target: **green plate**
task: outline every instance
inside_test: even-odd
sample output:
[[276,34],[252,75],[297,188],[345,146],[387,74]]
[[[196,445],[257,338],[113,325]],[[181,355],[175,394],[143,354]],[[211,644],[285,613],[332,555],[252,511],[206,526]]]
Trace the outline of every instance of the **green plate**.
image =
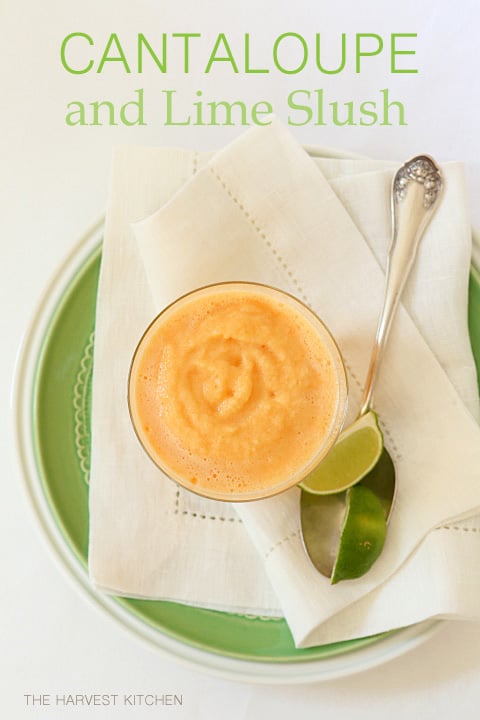
[[[306,667],[321,668],[313,673],[314,680],[323,675],[326,666],[331,677],[345,674],[351,666],[350,657],[366,656],[359,665],[379,663],[386,653],[397,654],[407,645],[414,643],[432,627],[430,623],[417,630],[397,631],[377,636],[301,650],[295,648],[285,620],[245,616],[191,607],[177,603],[106,597],[89,587],[86,571],[88,539],[88,491],[90,420],[90,401],[96,294],[101,256],[101,244],[91,249],[92,241],[90,237],[90,250],[75,253],[55,284],[57,288],[40,312],[44,323],[33,321],[37,339],[27,344],[17,383],[19,414],[20,451],[29,481],[29,490],[43,526],[63,560],[80,580],[87,592],[134,631],[168,652],[208,669],[205,656],[213,657],[212,669],[242,678],[242,667],[248,668],[245,678],[252,679],[256,669],[263,664],[269,667],[268,677],[307,676]],[[472,269],[470,288],[469,325],[477,365],[480,369],[480,277],[476,270]],[[272,674],[272,664],[279,669],[284,665],[283,671]],[[290,671],[297,665],[303,666],[295,674]],[[29,363],[31,376],[30,385],[28,378]],[[98,244],[98,230],[94,241]]]

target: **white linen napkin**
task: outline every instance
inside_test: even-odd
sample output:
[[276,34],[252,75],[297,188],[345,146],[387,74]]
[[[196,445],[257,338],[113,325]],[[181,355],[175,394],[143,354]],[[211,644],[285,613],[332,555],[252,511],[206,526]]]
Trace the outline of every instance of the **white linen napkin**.
[[[142,330],[157,311],[183,292],[210,282],[233,279],[256,280],[286,289],[310,304],[332,329],[347,363],[350,383],[350,421],[357,412],[383,292],[383,273],[390,233],[389,194],[393,166],[369,161],[310,158],[276,120],[270,127],[250,129],[229,147],[210,158],[179,150],[125,148],[116,152],[107,220],[98,303],[94,372],[91,492],[90,573],[96,585],[113,592],[189,602],[240,612],[275,614],[281,606],[298,647],[375,633],[441,614],[472,615],[474,591],[480,589],[480,579],[470,558],[480,525],[473,520],[428,532],[450,518],[473,513],[480,507],[480,436],[475,372],[468,340],[466,309],[470,238],[462,168],[456,162],[445,165],[446,189],[444,200],[425,236],[392,333],[375,398],[389,450],[395,459],[399,489],[383,555],[366,577],[334,586],[314,570],[303,552],[299,535],[298,492],[296,488],[276,498],[234,506],[203,500],[177,488],[146,460],[129,426],[125,388],[129,361]],[[133,221],[140,249],[139,257],[130,225]]]

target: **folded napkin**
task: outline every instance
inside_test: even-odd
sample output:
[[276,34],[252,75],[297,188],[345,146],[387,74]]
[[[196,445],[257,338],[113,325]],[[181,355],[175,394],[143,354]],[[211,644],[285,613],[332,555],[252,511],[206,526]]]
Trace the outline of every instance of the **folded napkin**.
[[471,558],[480,533],[480,520],[446,521],[480,511],[480,435],[475,371],[468,339],[466,308],[471,243],[462,167],[455,162],[445,165],[446,187],[443,202],[426,233],[393,328],[374,399],[387,444],[396,464],[398,492],[383,553],[367,576],[333,586],[311,566],[301,546],[297,488],[269,500],[235,505],[204,500],[177,487],[160,473],[144,455],[131,429],[126,404],[126,380],[131,356],[144,327],[161,308],[186,291],[208,283],[231,279],[265,282],[291,292],[310,305],[331,328],[346,361],[350,387],[349,423],[358,410],[383,292],[385,264],[390,234],[389,193],[394,165],[364,160],[309,156],[275,119],[272,125],[247,131],[226,149],[212,156],[172,149],[120,148],[114,160],[98,298],[93,390],[89,568],[96,586],[120,594],[173,600],[232,611],[268,615],[284,613],[297,645],[303,647],[371,634],[435,616],[476,616],[480,574]]

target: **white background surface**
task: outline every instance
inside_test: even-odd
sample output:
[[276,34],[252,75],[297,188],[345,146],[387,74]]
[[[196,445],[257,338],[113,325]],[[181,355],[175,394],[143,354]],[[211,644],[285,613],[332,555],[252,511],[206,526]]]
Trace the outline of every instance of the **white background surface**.
[[[290,90],[324,88],[330,100],[364,100],[377,97],[379,89],[389,87],[392,99],[403,100],[409,125],[405,127],[305,127],[294,130],[300,142],[327,145],[381,158],[403,160],[418,152],[431,152],[438,160],[463,159],[467,166],[473,221],[480,226],[480,167],[479,162],[480,76],[478,72],[477,33],[480,10],[475,0],[385,3],[380,0],[295,1],[233,2],[153,0],[85,0],[81,2],[5,0],[0,4],[1,141],[1,282],[2,322],[0,447],[4,458],[1,515],[2,540],[0,714],[10,718],[77,717],[288,718],[406,718],[477,718],[480,701],[480,625],[452,623],[418,649],[385,665],[351,677],[303,687],[259,687],[221,680],[183,667],[143,645],[93,608],[61,572],[34,524],[15,454],[11,404],[11,386],[18,348],[30,318],[53,272],[81,235],[104,210],[111,149],[117,143],[180,145],[213,150],[236,136],[242,128],[163,127],[160,117],[160,90],[176,89],[185,111],[201,89],[206,99],[271,100],[279,116],[286,119],[285,98]],[[405,60],[420,69],[418,75],[388,75],[388,55],[383,55],[357,76],[351,64],[340,76],[322,77],[311,64],[299,75],[234,76],[225,68],[203,76],[201,68],[218,32],[225,32],[235,47],[241,49],[244,32],[250,32],[258,63],[271,66],[271,43],[282,32],[299,32],[309,39],[320,31],[333,61],[341,32],[345,32],[351,50],[355,32],[376,33],[386,38],[393,32],[418,33],[416,57]],[[100,75],[71,76],[60,66],[59,50],[62,39],[73,30],[90,33],[100,54],[109,34],[115,31],[131,49],[137,32],[144,32],[152,43],[161,32],[200,32],[203,36],[191,75],[181,74],[178,63],[166,77],[151,69],[146,74],[126,76],[113,66]],[[182,693],[183,708],[42,709],[25,706],[25,692]],[[144,87],[148,110],[147,127],[67,127],[64,121],[66,105],[73,100],[127,102],[136,88]]]

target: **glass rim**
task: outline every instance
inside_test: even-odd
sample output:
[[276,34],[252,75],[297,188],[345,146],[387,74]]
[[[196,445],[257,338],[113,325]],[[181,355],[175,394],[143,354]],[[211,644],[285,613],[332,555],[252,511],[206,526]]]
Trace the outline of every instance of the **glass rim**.
[[[177,297],[156,314],[145,329],[136,345],[130,364],[128,376],[127,404],[132,427],[141,446],[152,463],[169,479],[190,492],[207,499],[228,502],[246,502],[274,497],[297,485],[318,466],[332,447],[340,434],[346,415],[348,403],[348,380],[344,361],[338,344],[329,328],[316,312],[303,301],[291,293],[269,284],[254,281],[232,280],[206,284],[188,291]],[[261,293],[277,295],[279,299],[287,300],[290,307],[295,306],[313,327],[316,333],[321,335],[322,342],[326,342],[329,354],[334,363],[337,389],[337,400],[330,427],[317,451],[310,461],[292,475],[273,485],[242,492],[223,492],[197,486],[169,468],[152,450],[144,440],[143,434],[139,431],[132,406],[132,389],[134,368],[144,341],[161,320],[182,303],[194,297],[210,293],[223,288],[241,291],[252,287]]]

